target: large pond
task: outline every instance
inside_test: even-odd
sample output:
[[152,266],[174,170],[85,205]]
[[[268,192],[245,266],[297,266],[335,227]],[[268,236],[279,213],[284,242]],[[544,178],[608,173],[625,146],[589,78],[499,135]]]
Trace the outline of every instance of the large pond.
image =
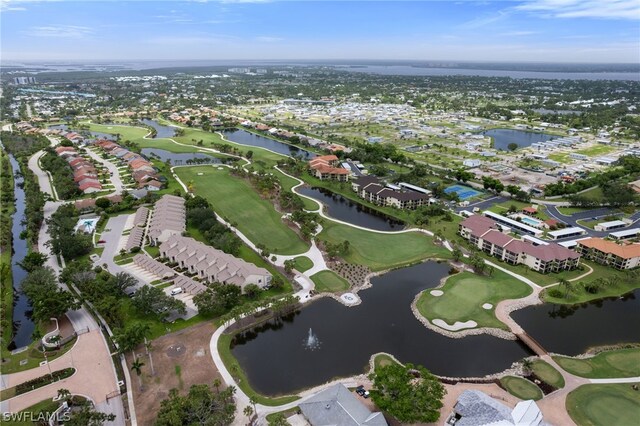
[[237,129],[239,130],[227,130],[220,132],[224,135],[226,139],[239,144],[264,148],[288,156],[301,156],[305,159],[309,159],[315,156],[313,153],[295,146],[281,142],[243,130]]
[[157,158],[164,162],[170,160],[172,165],[200,164],[215,163],[219,163],[223,162],[219,158],[203,153],[176,153],[165,150],[154,148],[143,148],[140,152],[148,158]]
[[9,350],[25,346],[31,343],[35,325],[31,319],[31,313],[32,309],[29,300],[21,291],[21,283],[26,278],[27,272],[17,264],[24,259],[28,251],[27,243],[25,239],[20,239],[20,234],[27,229],[23,222],[26,219],[25,214],[25,194],[22,184],[24,181],[20,172],[19,164],[12,155],[8,155],[13,171],[15,184],[14,186],[15,206],[16,210],[12,217],[12,247],[13,251],[11,264],[13,289],[14,293],[13,324],[14,330],[13,340],[9,346]]
[[83,130],[70,129],[67,125],[61,124],[59,125],[53,125],[48,127],[51,129],[55,129],[69,131],[73,131],[84,136],[89,136],[98,139],[104,139],[116,141],[117,139],[117,135],[113,134],[93,131]]
[[[245,332],[236,337],[232,351],[247,375],[254,390],[267,395],[286,394],[324,383],[334,378],[363,373],[372,354],[379,352],[390,352],[401,361],[424,365],[436,374],[448,376],[479,376],[501,371],[517,360],[530,355],[530,351],[517,341],[509,341],[486,335],[472,336],[461,339],[451,339],[427,329],[413,315],[410,306],[416,294],[425,289],[435,287],[448,272],[449,266],[445,263],[429,262],[387,273],[372,279],[373,287],[360,292],[363,304],[353,307],[345,307],[331,298],[324,298],[312,303],[282,323],[270,322],[260,328]],[[318,349],[310,350],[306,345],[310,328],[320,342]]]
[[640,289],[621,297],[611,298],[578,305],[569,306],[549,304],[529,307],[512,313],[512,318],[520,325],[548,351],[570,355],[575,355],[585,352],[589,347],[621,343],[640,342]]
[[175,136],[175,127],[163,125],[159,124],[157,121],[149,119],[142,119],[141,122],[145,124],[152,127],[156,130],[156,134],[153,138],[170,138]]
[[482,132],[482,134],[493,138],[493,146],[495,149],[507,151],[509,144],[514,143],[520,148],[529,146],[536,142],[547,141],[558,137],[544,133],[524,131],[511,129],[493,129]]
[[302,187],[295,190],[301,194],[308,196],[321,202],[327,206],[328,215],[339,220],[375,230],[389,231],[400,230],[404,228],[404,223],[389,216],[380,213],[376,211],[323,188],[309,187]]

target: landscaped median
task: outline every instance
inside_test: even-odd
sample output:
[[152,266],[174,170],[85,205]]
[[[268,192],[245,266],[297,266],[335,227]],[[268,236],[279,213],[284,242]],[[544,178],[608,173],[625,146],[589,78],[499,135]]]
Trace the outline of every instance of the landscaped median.
[[451,325],[457,322],[464,323],[468,321],[475,321],[477,327],[487,327],[508,330],[507,326],[498,319],[495,314],[495,307],[502,300],[523,298],[531,294],[532,290],[528,285],[501,271],[495,269],[491,276],[482,276],[467,272],[463,272],[447,277],[445,284],[437,289],[428,289],[422,292],[417,301],[416,306],[420,314],[430,322],[439,319]]
[[47,374],[25,382],[10,388],[5,389],[0,392],[0,400],[4,401],[11,398],[48,385],[55,382],[71,377],[76,371],[73,367],[55,371],[50,374]]

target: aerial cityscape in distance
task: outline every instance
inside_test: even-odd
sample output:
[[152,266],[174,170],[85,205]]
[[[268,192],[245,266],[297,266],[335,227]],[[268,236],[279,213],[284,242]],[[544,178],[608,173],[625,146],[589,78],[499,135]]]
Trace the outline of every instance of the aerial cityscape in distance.
[[0,0],[0,422],[9,425],[281,425],[636,426],[640,423],[640,6],[639,0],[386,1],[205,0],[90,1]]

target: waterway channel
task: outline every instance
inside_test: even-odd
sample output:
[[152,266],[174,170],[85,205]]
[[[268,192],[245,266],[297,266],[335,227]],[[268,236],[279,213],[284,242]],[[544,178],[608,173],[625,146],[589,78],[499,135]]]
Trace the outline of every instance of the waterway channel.
[[221,132],[228,140],[239,144],[244,145],[264,148],[288,156],[302,156],[303,159],[309,159],[315,157],[315,154],[309,151],[303,149],[296,146],[277,141],[269,138],[239,129],[235,130],[225,130]]
[[31,315],[32,309],[29,301],[25,294],[21,292],[21,284],[28,274],[19,264],[24,258],[28,252],[28,247],[26,239],[20,239],[21,233],[26,230],[26,215],[25,192],[22,186],[24,180],[20,172],[20,167],[18,161],[9,153],[9,159],[13,170],[14,182],[15,212],[12,217],[12,257],[11,261],[12,279],[14,297],[13,318],[12,318],[14,330],[13,339],[9,346],[9,349],[19,348],[27,345],[31,343],[35,325],[31,319]]
[[327,207],[327,212],[330,217],[356,225],[375,230],[386,231],[399,231],[405,227],[403,222],[369,208],[323,188],[309,187],[301,187],[296,189],[296,192],[305,195],[321,202]]

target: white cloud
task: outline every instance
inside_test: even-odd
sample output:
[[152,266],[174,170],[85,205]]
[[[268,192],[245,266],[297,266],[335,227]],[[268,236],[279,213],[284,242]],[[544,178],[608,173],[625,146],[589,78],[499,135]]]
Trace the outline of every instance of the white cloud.
[[640,1],[636,0],[528,0],[522,4],[514,7],[519,10],[543,13],[553,17],[562,18],[588,18],[617,19],[640,20]]
[[507,10],[502,10],[488,16],[479,17],[461,24],[459,27],[463,29],[475,29],[483,27],[503,20],[510,16],[510,12]]
[[82,38],[92,34],[93,30],[89,27],[72,25],[48,25],[46,26],[39,26],[31,27],[23,33],[29,36],[38,37],[49,37],[72,38]]
[[256,39],[257,41],[262,42],[269,43],[281,41],[283,40],[283,38],[270,36],[260,36],[256,37]]
[[524,31],[514,31],[504,32],[497,35],[499,35],[505,37],[519,37],[533,35],[538,33],[534,31],[526,31],[522,30]]

